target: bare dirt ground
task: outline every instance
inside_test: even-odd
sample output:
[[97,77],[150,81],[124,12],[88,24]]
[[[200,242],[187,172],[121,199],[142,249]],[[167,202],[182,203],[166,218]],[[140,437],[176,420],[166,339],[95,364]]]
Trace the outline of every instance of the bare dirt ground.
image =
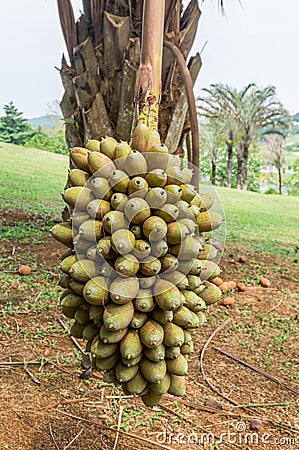
[[[0,448],[17,450],[68,449],[81,450],[108,449],[191,449],[195,448],[216,449],[299,449],[299,417],[299,356],[298,261],[252,253],[246,246],[231,246],[226,249],[221,263],[223,279],[246,282],[246,292],[230,292],[225,295],[234,298],[234,306],[213,305],[208,314],[208,323],[195,334],[195,353],[190,357],[186,397],[182,399],[171,396],[163,396],[162,404],[152,409],[144,407],[139,398],[122,396],[120,389],[102,381],[101,374],[93,374],[86,380],[78,378],[83,370],[81,363],[82,356],[56,319],[61,316],[58,305],[61,289],[57,285],[59,255],[64,249],[46,233],[42,241],[10,240],[0,244],[1,269],[0,322]],[[221,353],[217,349],[224,350],[279,380],[274,381]],[[201,351],[211,334],[226,320],[230,320],[214,337],[206,348],[203,357],[204,378],[199,362]],[[30,276],[18,276],[17,269],[24,264],[31,266],[34,270]],[[263,274],[272,282],[270,288],[263,288],[257,283]],[[115,445],[116,435],[115,431],[121,411],[121,432]],[[31,218],[16,214],[14,220],[27,221]],[[238,262],[241,255],[246,257],[246,263]]]

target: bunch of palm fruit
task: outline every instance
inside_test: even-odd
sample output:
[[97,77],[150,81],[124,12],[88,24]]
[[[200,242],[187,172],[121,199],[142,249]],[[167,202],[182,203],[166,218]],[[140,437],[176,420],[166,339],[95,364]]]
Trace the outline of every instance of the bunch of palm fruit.
[[101,140],[90,140],[85,148],[72,148],[70,152],[73,168],[69,170],[69,186],[62,195],[70,212],[70,219],[54,226],[51,234],[69,248],[61,255],[61,269],[63,273],[60,284],[65,289],[61,296],[61,310],[64,315],[75,320],[69,332],[75,337],[87,340],[86,351],[92,354],[94,369],[104,371],[104,380],[122,385],[124,392],[139,395],[147,406],[155,406],[165,392],[180,396],[185,395],[185,376],[188,371],[188,355],[193,352],[192,334],[206,321],[204,313],[208,306],[219,300],[222,291],[210,281],[219,275],[220,269],[214,261],[217,256],[217,249],[207,242],[203,234],[217,228],[222,222],[222,216],[210,210],[213,205],[213,198],[207,194],[199,194],[192,184],[192,169],[183,168],[179,157],[171,155],[165,145],[161,144],[158,132],[150,130],[143,123],[134,129],[131,145],[108,137]]

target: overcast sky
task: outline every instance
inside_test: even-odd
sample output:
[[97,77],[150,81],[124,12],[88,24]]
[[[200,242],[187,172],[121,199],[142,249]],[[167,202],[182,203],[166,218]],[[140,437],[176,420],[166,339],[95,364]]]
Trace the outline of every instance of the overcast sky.
[[[202,53],[203,65],[195,87],[195,94],[198,95],[202,87],[206,87],[213,82],[223,82],[239,88],[252,81],[261,86],[272,84],[276,86],[279,97],[287,108],[294,112],[299,111],[299,35],[298,31],[299,21],[299,0],[242,0],[243,10],[240,6],[238,0],[225,0],[226,17],[222,16],[217,7],[217,0],[206,0],[202,6],[202,15],[193,52],[200,51],[207,40],[206,45]],[[60,65],[61,56],[65,49],[57,12],[56,0],[1,0],[0,26],[1,58],[0,83],[0,114],[4,105],[12,100],[27,118],[45,114],[48,104],[62,97],[62,90],[59,74],[55,67]],[[81,0],[73,0],[77,16],[81,4]]]

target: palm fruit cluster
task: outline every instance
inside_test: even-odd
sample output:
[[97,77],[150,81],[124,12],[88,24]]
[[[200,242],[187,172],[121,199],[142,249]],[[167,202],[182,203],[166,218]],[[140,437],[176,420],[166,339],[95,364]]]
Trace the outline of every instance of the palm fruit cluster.
[[72,148],[70,152],[73,168],[69,170],[69,186],[62,194],[70,213],[70,219],[54,226],[51,234],[68,248],[61,256],[61,270],[63,274],[59,283],[65,289],[61,296],[61,310],[64,315],[74,320],[70,330],[72,336],[87,340],[86,351],[91,353],[94,369],[104,372],[104,380],[122,385],[124,392],[139,395],[146,406],[154,406],[166,392],[179,396],[185,395],[185,376],[188,371],[188,357],[193,351],[192,334],[207,321],[204,312],[208,306],[219,300],[221,292],[217,286],[209,281],[220,274],[220,270],[215,261],[218,252],[203,235],[221,226],[222,216],[210,210],[214,200],[209,194],[199,194],[191,183],[192,169],[182,167],[181,158],[169,154],[168,149],[161,143],[158,131],[151,131],[144,125],[138,125],[134,130],[131,145],[126,142],[118,142],[111,137],[89,141],[86,148]]

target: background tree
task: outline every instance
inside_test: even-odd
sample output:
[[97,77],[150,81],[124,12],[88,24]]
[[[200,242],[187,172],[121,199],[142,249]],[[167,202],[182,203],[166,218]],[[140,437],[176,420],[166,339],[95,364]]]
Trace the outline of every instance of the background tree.
[[289,116],[287,111],[283,107],[276,97],[276,89],[272,86],[268,86],[264,88],[258,88],[254,83],[250,83],[239,91],[221,83],[212,85],[209,89],[203,89],[209,95],[199,98],[199,102],[198,113],[210,119],[219,118],[223,124],[225,135],[226,133],[227,149],[228,185],[231,177],[232,144],[237,145],[237,188],[247,190],[249,152],[253,143],[257,141],[263,136],[267,134],[279,133],[281,134],[286,131],[289,123]]
[[217,182],[217,169],[219,154],[219,150],[223,148],[224,144],[223,134],[220,131],[221,128],[218,120],[213,120],[206,124],[201,124],[200,129],[200,149],[204,148],[208,152],[210,156],[211,166],[211,182],[214,186]]
[[198,106],[197,107],[198,115],[207,118],[214,127],[223,134],[226,146],[227,154],[227,187],[232,188],[232,168],[233,154],[238,135],[238,123],[236,119],[237,115],[235,104],[236,103],[235,98],[237,96],[237,92],[235,89],[229,88],[229,86],[218,83],[219,84],[213,84],[208,88],[204,88],[203,91],[206,95],[203,97],[197,97]]
[[12,101],[4,106],[4,111],[5,115],[0,118],[0,141],[21,145],[25,144],[27,140],[31,138],[35,133],[24,117],[23,119],[23,113],[18,110]]
[[285,138],[280,135],[273,135],[268,137],[267,142],[269,146],[270,154],[270,159],[273,164],[277,168],[278,174],[278,178],[279,194],[282,195],[282,176],[286,161],[285,158],[285,151],[286,147],[285,142]]

